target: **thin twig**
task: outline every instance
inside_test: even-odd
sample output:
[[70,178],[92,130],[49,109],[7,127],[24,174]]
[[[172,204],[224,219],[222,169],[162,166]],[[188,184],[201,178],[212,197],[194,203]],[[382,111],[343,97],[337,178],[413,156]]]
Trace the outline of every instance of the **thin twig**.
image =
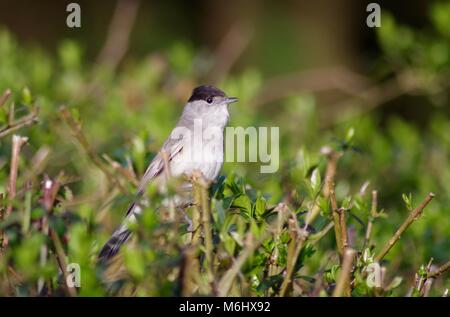
[[[329,198],[331,192],[334,185],[336,172],[337,168],[338,159],[342,156],[342,153],[337,152],[328,147],[321,148],[321,151],[327,158],[327,166],[325,174],[325,178],[324,185],[322,190],[325,201]],[[307,214],[305,223],[307,225],[312,224],[315,219],[316,219],[320,212],[320,207],[318,203],[314,201],[314,205],[310,212]]]
[[[344,254],[344,248],[342,244],[342,232],[341,223],[338,211],[338,207],[334,189],[332,189],[330,193],[331,208],[332,218],[334,223],[334,227],[335,237],[337,247],[340,258],[342,258]],[[334,187],[334,185],[331,186]]]
[[[220,280],[217,287],[218,291],[218,296],[221,297],[227,296],[237,275],[239,274],[241,268],[245,262],[253,253],[263,242],[269,235],[276,231],[277,224],[271,224],[269,228],[256,239],[250,231],[246,236],[245,241],[245,247],[241,252],[238,258],[234,262],[232,266],[223,276]],[[287,206],[281,203],[273,210],[279,212],[282,210],[286,210]],[[282,222],[284,223],[284,217],[287,213],[283,212],[283,218]]]
[[245,248],[241,252],[239,256],[233,264],[231,268],[226,272],[219,282],[217,287],[218,291],[218,296],[223,297],[227,296],[232,286],[233,282],[238,274],[241,268],[247,260],[259,246],[264,240],[268,236],[265,233],[262,238],[256,240],[251,233],[248,233],[245,240]]
[[97,59],[98,64],[105,65],[115,69],[123,58],[128,48],[130,35],[132,30],[139,10],[140,2],[139,0],[118,0],[115,10],[108,29],[107,39]]
[[208,82],[215,84],[219,84],[229,72],[232,67],[248,46],[252,37],[253,33],[249,25],[244,25],[240,22],[233,25],[229,31],[225,36],[218,47],[215,54],[216,58],[215,57],[216,62],[213,68],[209,71]]
[[434,194],[430,192],[425,198],[421,204],[410,213],[408,217],[394,234],[385,245],[380,252],[375,258],[377,262],[381,261],[384,257],[391,249],[400,238],[401,236],[412,223],[419,218],[423,211],[430,201],[434,198]]
[[0,138],[2,138],[8,135],[25,126],[27,126],[37,122],[38,117],[39,109],[38,107],[34,107],[30,113],[25,116],[24,116],[17,120],[13,120],[13,122],[8,122],[8,124],[0,129]]
[[279,296],[283,298],[286,294],[292,283],[292,277],[294,273],[295,267],[297,260],[307,238],[307,233],[306,229],[300,230],[298,226],[296,218],[290,218],[289,221],[289,231],[291,238],[288,249],[287,262],[287,267],[285,276],[282,284],[280,290]]
[[181,285],[181,296],[185,297],[190,296],[194,294],[196,288],[195,281],[195,277],[199,275],[199,266],[198,261],[196,257],[196,248],[192,246],[188,246],[183,252],[183,259],[180,270],[180,276],[179,280]]
[[[4,193],[0,193],[0,223],[3,222],[5,215],[5,211],[6,209],[4,204],[5,200],[4,197]],[[0,257],[3,252],[4,230],[0,230]]]
[[369,217],[365,235],[365,239],[364,241],[362,250],[363,250],[367,247],[370,242],[370,240],[373,224],[374,219],[378,217],[379,215],[377,211],[378,205],[378,195],[376,190],[372,190],[372,199],[370,216]]
[[340,225],[341,243],[343,251],[348,247],[348,235],[346,223],[345,212],[346,210],[343,208],[339,208],[337,212],[338,213],[339,223]]
[[[23,145],[28,141],[28,137],[22,137],[18,135],[13,135],[12,140],[12,148],[11,161],[9,182],[8,189],[8,202],[6,210],[5,218],[10,216],[13,210],[13,203],[16,196],[17,179],[18,173],[19,161],[20,151]],[[4,235],[2,243],[2,248],[5,249],[8,244],[8,237]]]
[[50,231],[50,236],[55,248],[57,261],[64,277],[64,283],[69,296],[73,297],[77,295],[76,289],[73,287],[69,287],[67,284],[68,277],[67,273],[67,269],[68,265],[67,266],[66,256],[63,249],[62,244],[56,232],[51,228],[50,227],[49,233]]
[[345,251],[343,258],[343,263],[341,269],[335,288],[333,292],[333,297],[349,296],[351,295],[349,292],[350,278],[354,257],[356,252],[352,249],[348,248]]
[[120,163],[114,160],[105,153],[102,156],[109,164],[125,178],[135,186],[139,186],[139,182],[135,175],[132,171],[132,169],[123,167]]
[[266,81],[265,85],[262,86],[256,98],[250,103],[256,106],[268,103],[296,94],[303,91],[314,92],[319,92],[333,90],[337,89],[345,92],[353,96],[359,96],[364,89],[369,86],[369,80],[363,76],[352,72],[345,68],[337,67],[328,68],[309,70],[276,77]]
[[443,265],[437,269],[433,271],[428,273],[427,276],[428,280],[430,278],[435,278],[441,275],[445,272],[450,269],[450,260]]
[[202,226],[204,238],[205,250],[206,270],[209,281],[212,282],[214,278],[213,275],[213,243],[211,223],[210,224],[211,215],[210,204],[208,192],[209,185],[204,178],[200,178],[196,181],[200,184],[201,205],[202,219]]
[[10,97],[12,93],[10,89],[7,89],[0,98],[0,108],[3,107],[3,106],[9,98]]
[[127,191],[123,187],[115,174],[110,172],[96,152],[92,148],[84,134],[79,123],[75,119],[70,112],[65,106],[61,106],[59,110],[62,117],[71,130],[73,135],[78,141],[88,156],[91,160],[106,176],[108,181],[111,181],[114,185],[118,187],[121,192],[127,194]]

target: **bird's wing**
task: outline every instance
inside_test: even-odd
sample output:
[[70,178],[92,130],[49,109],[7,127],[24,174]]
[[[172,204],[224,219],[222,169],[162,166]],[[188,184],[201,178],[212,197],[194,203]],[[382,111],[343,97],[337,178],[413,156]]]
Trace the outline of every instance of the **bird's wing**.
[[[115,231],[111,237],[103,247],[99,255],[99,263],[103,263],[116,254],[122,244],[130,238],[131,232],[126,225],[123,225]],[[144,192],[146,187],[153,179],[161,174],[164,170],[164,160],[161,154],[159,152],[152,161],[144,174],[138,187],[137,196],[141,196]],[[175,139],[171,137],[164,143],[162,150],[167,152],[169,162],[182,151],[183,147],[182,136],[178,137],[180,138]],[[126,219],[134,221],[135,215],[139,213],[136,209],[136,202],[132,202],[129,207],[126,214]]]
[[[158,153],[152,161],[143,176],[138,187],[137,194],[138,196],[142,195],[150,181],[161,174],[164,169],[164,160],[161,154],[162,153]],[[176,139],[170,138],[163,144],[162,150],[168,154],[168,158],[169,162],[177,155],[181,152],[183,148],[182,137]]]

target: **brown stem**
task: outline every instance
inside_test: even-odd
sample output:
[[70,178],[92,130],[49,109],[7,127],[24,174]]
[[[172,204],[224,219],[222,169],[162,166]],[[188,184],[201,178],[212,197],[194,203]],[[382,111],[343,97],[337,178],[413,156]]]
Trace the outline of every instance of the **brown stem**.
[[201,203],[201,191],[199,183],[193,182],[193,198],[194,202],[192,208],[192,237],[191,244],[196,246],[199,242],[201,234],[201,213],[200,209]]
[[373,191],[372,192],[372,196],[371,211],[368,222],[366,230],[365,239],[363,245],[363,250],[367,247],[370,242],[371,232],[372,232],[373,222],[376,217],[378,217],[377,209],[378,199],[377,191],[375,190]]
[[57,234],[54,230],[50,228],[49,230],[50,236],[55,248],[56,254],[56,258],[61,271],[64,277],[64,280],[67,292],[69,296],[73,297],[77,295],[75,288],[67,286],[67,280],[68,276],[67,274],[67,270],[68,264],[67,266],[66,256],[63,249],[62,244]]
[[232,67],[248,46],[252,37],[253,33],[249,26],[241,23],[237,23],[232,26],[219,45],[215,53],[216,59],[215,57],[216,62],[209,72],[208,78],[209,78],[208,82],[215,84],[219,84],[228,73]]
[[380,252],[375,258],[377,262],[381,261],[384,257],[391,249],[400,238],[401,236],[412,223],[419,218],[424,209],[428,204],[435,196],[431,191],[425,198],[421,204],[411,212],[407,218],[398,229],[385,245]]
[[347,248],[345,251],[343,258],[343,262],[339,276],[337,281],[336,286],[333,292],[333,297],[350,296],[350,277],[355,254],[356,253],[353,249]]
[[[23,145],[27,142],[28,138],[19,136],[17,135],[13,135],[12,142],[12,152],[11,161],[9,182],[8,189],[8,202],[5,217],[9,217],[13,210],[13,203],[16,196],[16,190],[18,171],[19,159],[20,151]],[[8,238],[9,237],[5,236],[2,242],[2,248],[5,249],[8,244]]]
[[196,257],[196,247],[189,246],[184,250],[183,255],[183,259],[180,271],[180,276],[179,280],[181,285],[181,296],[185,297],[192,296],[195,291],[196,287],[195,283],[196,275],[199,275],[199,268],[198,261]]
[[342,258],[344,254],[344,250],[342,242],[342,233],[341,222],[339,214],[337,202],[334,190],[333,188],[330,193],[331,209],[332,216],[334,224],[334,226],[335,238],[338,251],[340,258]]
[[107,39],[98,57],[98,63],[103,64],[115,69],[125,55],[129,45],[129,38],[139,10],[140,2],[139,0],[118,0],[112,19],[108,29]]
[[341,243],[343,251],[348,247],[348,234],[346,224],[345,213],[345,209],[341,208],[339,209],[338,210],[338,214],[340,226],[341,236],[342,241]]
[[297,260],[307,238],[307,233],[306,229],[300,230],[298,227],[296,218],[291,218],[288,223],[291,240],[289,244],[287,258],[287,267],[285,276],[282,284],[280,290],[279,296],[283,298],[286,294],[292,283],[292,277],[294,273],[295,267]]
[[60,114],[64,120],[71,130],[73,135],[81,145],[84,150],[93,163],[104,173],[108,181],[110,181],[119,188],[121,192],[126,194],[127,192],[123,187],[115,174],[110,172],[108,168],[104,164],[102,160],[92,148],[84,134],[79,123],[75,119],[70,112],[65,106],[61,106],[59,110]]
[[25,116],[24,116],[17,120],[13,120],[12,122],[8,122],[8,124],[4,127],[0,128],[0,138],[2,138],[8,135],[25,126],[27,126],[37,122],[38,116],[39,108],[35,107],[32,111],[32,112]]
[[0,96],[0,108],[3,107],[3,106],[9,98],[10,97],[12,93],[10,89],[8,89],[2,94],[4,95]]
[[233,282],[247,259],[248,259],[259,246],[263,241],[264,239],[255,240],[255,239],[251,233],[248,233],[246,237],[245,248],[241,252],[239,256],[233,264],[231,268],[225,273],[219,282],[217,287],[218,291],[218,296],[221,297],[227,296],[232,286]]
[[450,260],[443,265],[437,269],[427,274],[427,278],[435,278],[441,275],[445,272],[450,269]]
[[[329,198],[330,194],[333,189],[337,167],[338,160],[342,155],[342,153],[336,152],[325,146],[322,150],[322,154],[326,155],[327,159],[327,166],[325,176],[325,180],[323,190],[323,194],[326,201]],[[312,224],[312,223],[320,213],[320,208],[319,203],[315,202],[313,207],[306,217],[306,221],[305,221],[307,225]]]
[[[237,275],[239,274],[241,268],[245,262],[253,253],[263,242],[269,235],[269,233],[273,234],[276,229],[276,223],[274,227],[273,223],[259,238],[255,238],[250,231],[246,236],[244,249],[241,252],[238,258],[234,262],[232,266],[223,276],[220,280],[217,287],[218,291],[218,296],[221,297],[227,296]],[[279,204],[275,209],[276,212],[285,211],[287,207],[283,204]],[[283,212],[283,216],[287,213]],[[284,224],[284,216],[282,221]]]
[[136,176],[133,172],[132,169],[129,169],[124,167],[118,162],[114,160],[106,154],[103,154],[102,157],[110,164],[112,168],[120,173],[124,178],[130,182],[135,186],[139,186],[139,182],[136,178]]
[[[4,193],[0,193],[0,222],[2,222],[3,221],[5,216]],[[4,230],[0,230],[0,257],[3,252]]]

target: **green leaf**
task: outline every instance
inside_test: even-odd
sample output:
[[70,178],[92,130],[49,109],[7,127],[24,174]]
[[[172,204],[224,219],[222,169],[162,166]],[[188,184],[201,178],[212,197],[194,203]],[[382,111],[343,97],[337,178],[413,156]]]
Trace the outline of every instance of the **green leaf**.
[[250,218],[252,217],[251,210],[252,212],[252,206],[250,198],[247,195],[241,194],[233,200],[232,207],[237,208],[239,208],[242,212],[245,215]]
[[258,197],[255,203],[255,209],[256,215],[260,217],[261,216],[265,213],[266,209],[266,205],[267,205],[266,201],[264,197]]
[[413,209],[412,204],[412,195],[410,192],[407,196],[404,192],[402,195],[402,198],[404,201],[408,210],[412,210]]

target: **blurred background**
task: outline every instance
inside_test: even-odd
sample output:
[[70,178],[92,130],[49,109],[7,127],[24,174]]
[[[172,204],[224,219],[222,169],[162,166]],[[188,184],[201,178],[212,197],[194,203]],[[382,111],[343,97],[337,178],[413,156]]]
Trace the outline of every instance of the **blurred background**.
[[[308,1],[154,1],[120,0],[76,1],[81,7],[81,28],[67,28],[66,23],[68,1],[50,1],[0,0],[0,94],[7,89],[12,89],[17,110],[23,113],[34,103],[40,106],[40,123],[20,131],[30,139],[23,151],[24,160],[32,160],[43,149],[49,151],[41,171],[55,177],[63,169],[71,178],[70,187],[77,198],[67,205],[85,217],[95,217],[103,226],[104,238],[120,220],[127,202],[105,205],[111,197],[110,188],[102,173],[83,156],[83,152],[58,114],[58,106],[67,105],[73,116],[82,120],[84,133],[95,151],[125,166],[132,166],[138,177],[171,130],[193,88],[200,84],[213,84],[241,100],[231,111],[231,126],[280,126],[281,169],[274,175],[259,174],[259,164],[226,163],[223,174],[236,173],[265,195],[271,204],[281,202],[295,189],[302,195],[301,176],[296,172],[297,164],[307,161],[310,167],[318,167],[323,175],[326,165],[319,151],[324,145],[345,151],[338,168],[336,192],[340,201],[359,192],[364,184],[379,191],[380,205],[387,213],[374,235],[385,241],[408,214],[401,194],[412,194],[414,206],[429,192],[434,191],[436,198],[423,217],[406,235],[402,245],[392,250],[394,265],[411,277],[417,267],[432,257],[438,262],[447,261],[450,253],[450,104],[449,99],[450,67],[450,1],[376,1],[381,7],[381,28],[369,28],[366,24],[368,1],[353,0],[331,1],[322,0]],[[11,154],[9,137],[1,140],[0,157],[2,178],[8,178],[7,161]],[[353,219],[353,230],[363,230],[358,221]],[[369,215],[362,210],[357,216],[365,221]],[[135,185],[131,181],[125,189],[131,194]],[[397,260],[396,254],[408,256]]]

